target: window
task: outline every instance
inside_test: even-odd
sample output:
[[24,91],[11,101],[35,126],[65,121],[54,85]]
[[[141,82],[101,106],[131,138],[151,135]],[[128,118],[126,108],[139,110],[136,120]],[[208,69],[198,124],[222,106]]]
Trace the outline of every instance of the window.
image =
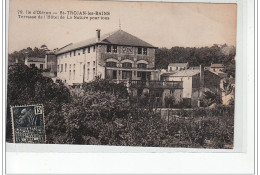
[[40,64],[40,69],[43,69],[43,64]]
[[115,45],[113,45],[113,53],[117,53],[117,46]]
[[61,64],[61,72],[63,72],[63,64]]
[[90,53],[90,47],[88,47],[88,53]]
[[95,52],[95,46],[93,46],[93,52]]
[[132,72],[130,71],[122,71],[122,79],[132,79]]
[[71,69],[71,63],[69,66],[69,69]]
[[72,53],[71,51],[70,54],[70,58],[72,54]]
[[122,63],[122,67],[125,68],[132,68],[132,63],[126,62],[124,63]]
[[142,48],[140,47],[138,47],[138,54],[142,54]]
[[57,72],[59,72],[59,65],[57,65]]
[[67,64],[65,64],[65,73],[67,70]]
[[82,76],[82,62],[80,62],[80,76]]
[[87,74],[87,79],[89,79],[90,69],[88,67]]
[[73,81],[75,78],[75,70],[73,70]]
[[95,68],[93,68],[93,80],[95,77],[96,71],[95,73]]
[[147,55],[147,48],[143,48],[143,55]]
[[117,63],[115,62],[106,62],[106,67],[117,67]]
[[90,62],[89,63],[88,61],[87,66],[90,67]]
[[137,72],[137,77],[141,77],[142,75],[142,73],[141,72]]
[[73,66],[73,69],[75,69],[75,63]]
[[74,56],[76,56],[76,51],[74,49],[73,53],[74,51]]
[[35,68],[35,64],[30,64],[31,69],[32,68]]
[[93,61],[93,66],[95,66],[95,61]]
[[83,54],[85,54],[85,49],[86,51],[85,47],[83,50]]
[[69,81],[71,78],[71,70],[69,70]]
[[80,51],[78,51],[78,55],[80,55]]
[[110,53],[111,53],[111,45],[107,45],[107,52]]
[[147,64],[143,63],[141,63],[136,66],[139,68],[143,68],[143,69],[147,68]]
[[117,79],[117,71],[115,69],[113,72],[113,79]]

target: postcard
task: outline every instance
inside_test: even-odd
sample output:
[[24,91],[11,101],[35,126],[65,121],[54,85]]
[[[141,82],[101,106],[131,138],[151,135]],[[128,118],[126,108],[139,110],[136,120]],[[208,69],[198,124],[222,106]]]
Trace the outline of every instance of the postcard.
[[8,69],[6,142],[16,144],[40,144],[98,145],[146,147],[220,149],[234,149],[234,116],[236,76],[237,4],[233,3],[195,3],[151,2],[88,1],[50,0],[10,0],[9,6],[8,47]]

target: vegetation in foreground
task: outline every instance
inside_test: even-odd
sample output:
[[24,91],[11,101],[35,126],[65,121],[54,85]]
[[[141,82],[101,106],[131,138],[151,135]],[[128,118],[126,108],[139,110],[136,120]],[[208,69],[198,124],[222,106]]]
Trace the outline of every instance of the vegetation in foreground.
[[44,106],[47,143],[54,144],[80,144],[103,145],[138,146],[177,147],[222,148],[229,148],[233,146],[234,116],[234,106],[228,107],[219,106],[214,109],[196,109],[189,111],[182,110],[171,113],[170,118],[161,117],[161,115],[153,111],[152,99],[148,99],[150,103],[144,103],[147,99],[141,99],[133,100],[128,94],[125,87],[121,84],[115,84],[105,80],[99,80],[89,83],[84,84],[82,90],[69,89],[63,85],[53,83],[51,79],[42,76],[40,70],[29,68],[23,65],[14,65],[9,67],[8,74],[7,127],[7,141],[12,142],[10,105],[43,104]]

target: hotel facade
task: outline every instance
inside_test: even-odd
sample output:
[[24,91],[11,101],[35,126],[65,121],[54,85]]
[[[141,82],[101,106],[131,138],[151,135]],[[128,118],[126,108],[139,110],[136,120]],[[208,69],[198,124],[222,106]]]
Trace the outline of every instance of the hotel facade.
[[117,83],[123,82],[127,87],[129,92],[134,96],[141,96],[147,93],[156,97],[159,106],[165,106],[165,99],[171,97],[175,99],[173,104],[179,104],[182,100],[183,81],[160,81],[160,71],[155,69],[155,51],[156,47],[120,29],[118,30],[101,36],[101,30],[96,30],[96,37],[85,41],[73,44],[69,44],[60,49],[56,52],[57,60],[57,78],[61,80],[65,84],[72,86],[78,86],[85,82],[89,82],[95,80],[96,78],[107,79]]
[[93,80],[97,77],[104,79],[107,79],[115,81],[140,80],[146,81],[153,80],[159,80],[159,74],[155,67],[155,47],[148,43],[122,30],[118,30],[101,36],[101,30],[96,30],[96,37],[85,41],[73,44],[70,44],[60,49],[56,52],[57,60],[57,77],[66,84],[73,85],[81,84],[84,82],[89,82]]

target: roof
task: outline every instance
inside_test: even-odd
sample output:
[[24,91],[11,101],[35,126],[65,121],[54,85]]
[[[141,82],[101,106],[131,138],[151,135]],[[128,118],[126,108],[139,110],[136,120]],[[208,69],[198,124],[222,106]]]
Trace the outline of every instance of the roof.
[[221,77],[227,77],[227,73],[220,71],[211,71],[211,70],[209,71]]
[[100,41],[96,41],[96,37],[83,41],[69,44],[58,50],[56,54],[59,54],[67,52],[78,49],[85,48],[83,47],[94,45],[99,43],[100,44],[113,44],[117,45],[134,46],[155,48],[154,46],[124,31],[120,29],[121,30],[119,30],[102,35],[101,34]]
[[211,68],[223,68],[225,66],[222,64],[211,64]]
[[33,57],[28,57],[27,60],[28,58],[28,62],[40,62],[45,63],[45,58]]
[[196,70],[192,70],[188,69],[186,70],[178,71],[174,73],[166,73],[162,74],[162,76],[166,76],[177,77],[188,77],[193,76],[200,73],[200,70],[194,69]]
[[176,67],[184,67],[188,65],[188,63],[170,63],[169,66]]
[[161,76],[170,76],[176,73],[176,71],[174,72],[166,72],[161,74]]

